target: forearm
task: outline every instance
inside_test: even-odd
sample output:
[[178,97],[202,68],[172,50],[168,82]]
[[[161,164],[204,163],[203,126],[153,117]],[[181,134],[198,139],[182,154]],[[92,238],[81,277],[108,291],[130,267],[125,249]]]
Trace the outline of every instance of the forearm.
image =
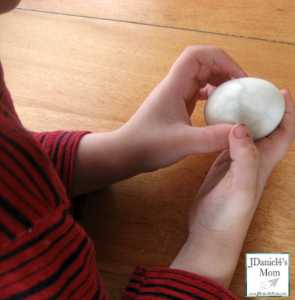
[[133,148],[124,137],[120,130],[109,132],[87,134],[81,139],[77,149],[75,160],[73,186],[74,184],[74,196],[76,196],[96,190],[108,185],[134,176],[138,174],[142,171],[137,159],[134,154]]

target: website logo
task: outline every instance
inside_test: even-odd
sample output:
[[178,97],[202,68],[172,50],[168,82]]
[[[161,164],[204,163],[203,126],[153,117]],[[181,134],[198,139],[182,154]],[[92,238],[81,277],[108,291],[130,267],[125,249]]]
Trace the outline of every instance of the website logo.
[[246,253],[246,297],[290,297],[290,253]]

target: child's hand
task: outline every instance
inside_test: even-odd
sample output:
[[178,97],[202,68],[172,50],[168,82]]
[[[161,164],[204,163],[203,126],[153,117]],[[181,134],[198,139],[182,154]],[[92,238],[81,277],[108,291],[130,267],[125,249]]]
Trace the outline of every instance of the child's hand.
[[213,91],[214,87],[232,78],[238,78],[247,76],[242,69],[222,50],[214,47],[204,46],[193,46],[186,49],[177,60],[168,74],[164,79],[154,90],[135,114],[124,126],[114,132],[87,134],[81,140],[78,147],[75,161],[74,182],[74,195],[78,195],[92,191],[104,186],[136,175],[140,173],[156,170],[170,165],[192,154],[216,151],[228,148],[228,135],[233,125],[223,124],[198,128],[191,125],[190,117],[199,99],[207,99],[209,94]]
[[232,125],[226,124],[198,128],[191,125],[190,117],[199,99],[207,99],[209,94],[213,91],[213,86],[217,86],[232,78],[238,78],[247,76],[242,69],[221,49],[208,46],[193,46],[186,49],[174,64],[166,78],[158,85],[131,119],[121,128],[121,132],[130,154],[140,167],[142,172],[150,171],[169,166],[191,154],[211,152],[228,148],[228,136]]
[[211,169],[198,193],[190,212],[189,221],[189,237],[187,242],[171,267],[188,270],[210,278],[228,287],[235,269],[242,245],[252,218],[258,203],[269,174],[277,162],[284,157],[294,139],[295,133],[295,123],[294,106],[291,96],[287,90],[282,91],[286,102],[286,108],[284,118],[276,130],[267,137],[254,144],[247,128],[243,125],[237,125],[231,130],[229,138],[230,149],[223,152],[214,163]]

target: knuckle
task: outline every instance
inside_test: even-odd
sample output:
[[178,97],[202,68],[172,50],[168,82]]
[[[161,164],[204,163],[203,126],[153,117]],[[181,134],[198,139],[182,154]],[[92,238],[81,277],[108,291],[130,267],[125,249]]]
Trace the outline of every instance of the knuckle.
[[200,46],[190,45],[186,47],[185,52],[189,52],[189,53],[194,51]]
[[187,46],[183,52],[183,55],[187,57],[195,57],[197,52],[199,51],[200,47],[201,46],[197,46],[191,45],[189,46]]

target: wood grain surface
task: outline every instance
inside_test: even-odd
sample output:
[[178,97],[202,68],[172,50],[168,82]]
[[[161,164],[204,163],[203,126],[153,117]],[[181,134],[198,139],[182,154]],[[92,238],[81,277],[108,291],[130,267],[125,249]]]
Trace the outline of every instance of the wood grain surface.
[[164,1],[148,0],[111,0],[105,1],[89,0],[85,1],[81,0],[64,1],[60,0],[43,1],[37,0],[30,0],[21,2],[20,8],[31,9],[99,18],[150,24],[210,32],[216,34],[222,34],[255,38],[291,43],[295,43],[295,31],[294,26],[289,26],[293,23],[295,16],[295,2],[290,0],[274,0],[262,1],[256,0],[252,1],[242,0],[237,1],[223,0],[213,0],[209,1],[197,0],[189,0],[185,1],[177,0]]
[[[205,44],[219,46],[229,53],[244,69],[248,75],[263,78],[272,82],[280,88],[288,88],[295,96],[295,2],[290,0],[280,1],[197,1],[119,0],[101,1],[23,0],[18,9],[0,17],[0,57],[5,71],[6,81],[14,99],[16,108],[25,126],[31,131],[72,130],[110,131],[120,127],[131,117],[148,95],[167,73],[175,60],[188,45]],[[135,266],[169,266],[185,241],[187,234],[187,214],[194,197],[218,153],[191,156],[168,168],[153,173],[143,174],[93,193],[86,197],[81,223],[92,238],[97,251],[97,265],[112,299],[120,299],[124,291]],[[291,252],[291,297],[295,298],[295,267],[294,263],[295,243],[295,143],[287,155],[274,169],[269,179],[248,233],[230,290],[242,299],[245,299],[245,252]],[[199,103],[192,117],[193,126],[204,126],[203,103]]]

